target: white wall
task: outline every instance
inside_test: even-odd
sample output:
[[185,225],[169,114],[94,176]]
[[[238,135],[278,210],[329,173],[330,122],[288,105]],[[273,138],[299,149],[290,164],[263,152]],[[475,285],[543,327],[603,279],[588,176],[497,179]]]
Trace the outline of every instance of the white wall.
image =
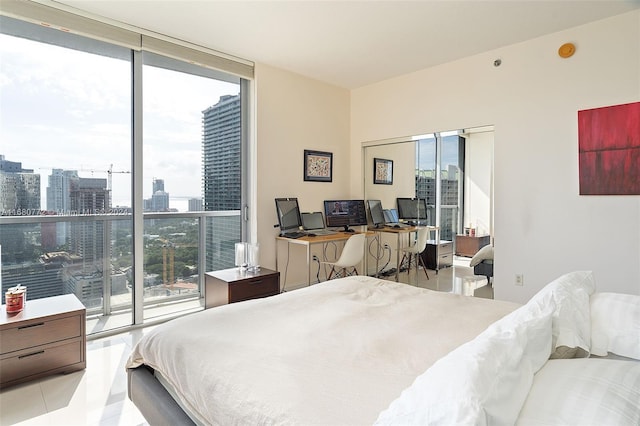
[[[257,118],[255,136],[257,147],[257,175],[256,200],[257,240],[260,244],[260,261],[263,266],[274,269],[276,260],[275,238],[280,231],[272,226],[277,223],[274,199],[278,197],[297,197],[302,211],[322,211],[324,199],[350,198],[349,187],[351,163],[349,152],[350,91],[262,64],[256,64],[255,73],[256,114]],[[333,152],[333,179],[331,183],[303,181],[303,153],[305,149]],[[306,261],[303,255],[304,251],[299,247],[291,252],[287,284],[306,282]],[[281,250],[279,261],[286,260],[286,252]]]
[[[495,165],[495,298],[524,302],[549,281],[566,272],[574,270],[593,270],[599,290],[640,294],[640,196],[579,196],[577,160],[577,110],[626,103],[640,100],[640,11],[626,14],[382,82],[352,91],[351,106],[351,164],[360,164],[361,142],[484,125],[495,125],[494,157]],[[576,54],[567,60],[557,56],[558,47],[569,40],[577,46]],[[351,187],[354,194],[362,190],[362,168],[352,167],[351,172]],[[524,287],[518,287],[513,284],[515,273],[524,273]],[[503,59],[500,68],[492,65],[496,58]]]

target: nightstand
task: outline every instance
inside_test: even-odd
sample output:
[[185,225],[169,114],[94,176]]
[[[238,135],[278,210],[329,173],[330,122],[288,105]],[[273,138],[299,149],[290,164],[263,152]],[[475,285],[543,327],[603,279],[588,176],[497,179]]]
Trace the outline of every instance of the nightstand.
[[86,336],[85,332],[86,312],[84,305],[73,295],[62,295],[26,301],[23,311],[15,314],[7,314],[5,304],[0,310],[0,388],[58,373],[67,373],[84,369],[86,365]]
[[236,302],[275,295],[280,293],[280,273],[266,268],[262,268],[257,272],[240,271],[237,267],[224,270],[209,272],[205,273],[205,309]]

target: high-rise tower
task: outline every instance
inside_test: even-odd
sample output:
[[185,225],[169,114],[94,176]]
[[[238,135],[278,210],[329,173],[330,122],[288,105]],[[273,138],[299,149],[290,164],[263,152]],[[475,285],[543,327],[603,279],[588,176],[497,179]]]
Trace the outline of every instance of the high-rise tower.
[[[241,104],[239,95],[226,95],[219,98],[219,102],[203,111],[203,206],[205,211],[240,211],[241,207]],[[213,270],[231,267],[234,263],[234,243],[241,240],[241,215],[219,216],[212,219],[210,224],[207,228],[207,236],[206,241],[207,249],[206,270]]]

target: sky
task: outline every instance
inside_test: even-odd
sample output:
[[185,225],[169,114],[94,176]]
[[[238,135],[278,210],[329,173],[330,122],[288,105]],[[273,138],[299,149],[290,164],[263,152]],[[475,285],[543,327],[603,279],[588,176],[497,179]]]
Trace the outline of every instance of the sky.
[[[53,168],[78,171],[81,177],[107,178],[107,171],[112,165],[112,206],[131,206],[131,173],[131,162],[131,66],[130,62],[0,34],[0,153],[9,161],[21,162],[23,167],[41,175],[41,209],[46,208],[46,194],[47,178]],[[149,66],[143,67],[143,196],[150,199],[153,178],[164,179],[166,192],[170,193],[170,206],[185,212],[188,198],[201,198],[202,146],[202,111],[218,102],[221,95],[238,95],[239,85]]]

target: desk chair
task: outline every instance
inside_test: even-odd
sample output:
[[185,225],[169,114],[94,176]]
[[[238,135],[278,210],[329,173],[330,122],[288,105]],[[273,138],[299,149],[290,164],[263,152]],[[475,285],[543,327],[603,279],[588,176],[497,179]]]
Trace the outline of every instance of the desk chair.
[[364,256],[365,248],[365,233],[352,235],[346,242],[339,259],[334,262],[321,262],[321,264],[329,265],[331,266],[331,270],[326,280],[354,275],[359,275],[355,265],[361,262]]
[[408,272],[410,272],[412,261],[415,261],[416,271],[419,269],[419,263],[421,264],[428,280],[429,278],[426,266],[422,257],[421,253],[425,250],[430,230],[426,228],[417,228],[417,237],[415,242],[412,246],[401,248],[403,255],[400,265],[403,265],[406,258],[408,261]]

